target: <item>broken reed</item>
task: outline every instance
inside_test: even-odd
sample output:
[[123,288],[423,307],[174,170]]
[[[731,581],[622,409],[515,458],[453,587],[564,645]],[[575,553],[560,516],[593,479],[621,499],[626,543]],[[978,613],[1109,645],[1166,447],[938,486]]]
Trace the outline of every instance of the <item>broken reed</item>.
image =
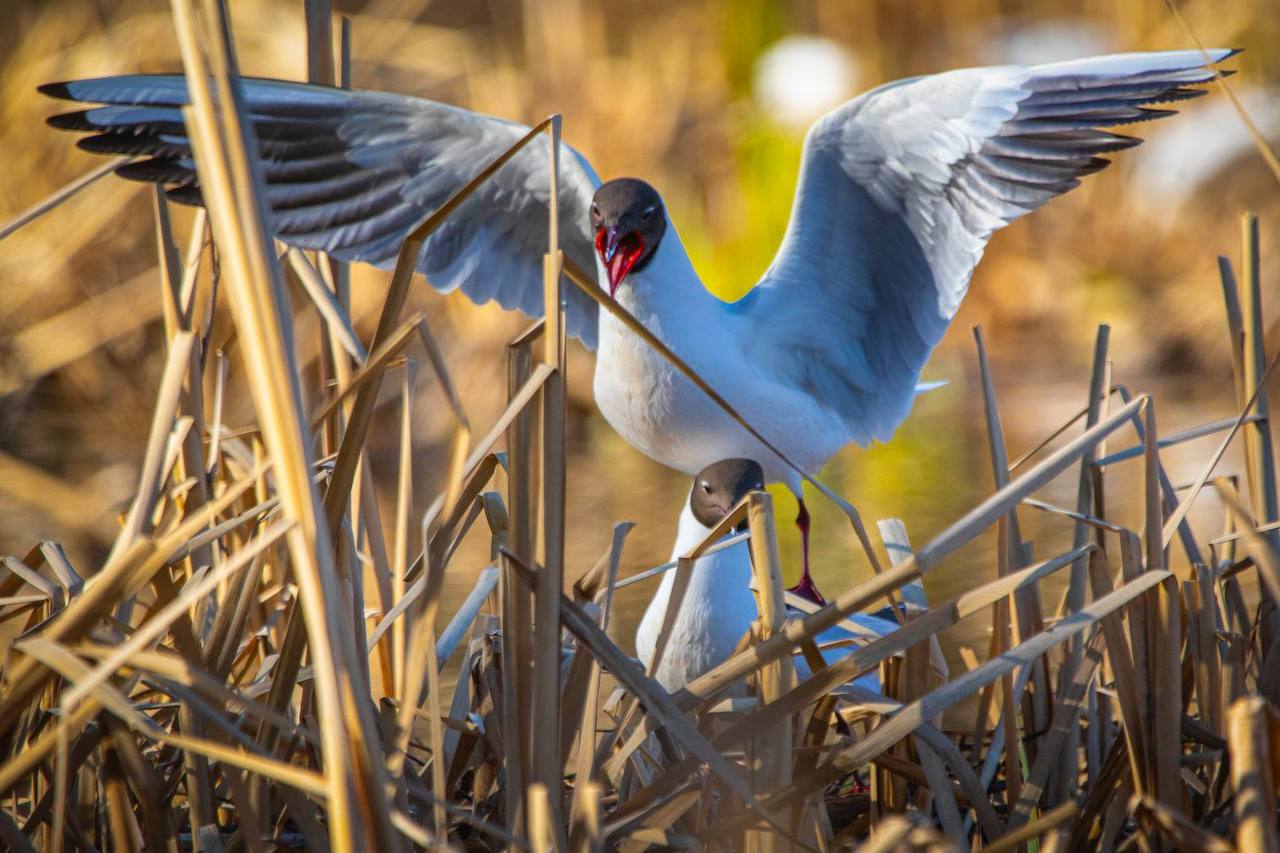
[[[224,9],[210,0],[173,0],[193,105],[186,111],[209,215],[198,217],[184,258],[178,251],[162,192],[154,205],[168,351],[135,498],[106,562],[86,579],[54,542],[3,559],[1,620],[22,630],[6,664],[0,702],[0,835],[9,849],[424,848],[448,839],[476,847],[595,849],[651,845],[826,849],[845,846],[1013,850],[1039,839],[1059,847],[1114,846],[1140,834],[1148,847],[1276,849],[1275,792],[1280,656],[1274,602],[1280,594],[1276,484],[1265,383],[1274,368],[1263,348],[1256,219],[1246,218],[1243,289],[1222,261],[1239,416],[1161,439],[1153,401],[1113,382],[1105,326],[1097,338],[1089,395],[1079,415],[1022,458],[1009,463],[981,335],[977,339],[995,493],[932,540],[913,551],[901,522],[880,523],[887,569],[854,509],[814,478],[809,482],[843,508],[875,574],[822,607],[785,619],[769,496],[753,494],[676,571],[681,574],[720,535],[747,519],[763,618],[737,655],[669,696],[607,636],[627,525],[618,525],[609,553],[565,595],[564,322],[556,311],[508,346],[508,408],[477,442],[425,318],[401,319],[415,261],[427,236],[521,147],[548,136],[553,199],[559,120],[545,120],[415,230],[402,249],[374,336],[366,347],[353,329],[342,266],[292,249],[287,258],[327,330],[318,409],[305,412],[282,271],[269,236],[249,126],[237,102]],[[943,604],[906,611],[901,628],[825,665],[814,637],[857,611],[881,605],[993,525],[998,530],[997,577]],[[211,226],[257,415],[253,430],[232,435],[221,420],[227,361],[196,334],[195,282]],[[416,341],[444,389],[457,425],[449,452],[437,461],[447,485],[413,530],[409,347]],[[400,371],[400,448],[392,542],[386,542],[366,452],[378,390],[388,371]],[[552,204],[544,304],[561,305],[562,273],[667,357],[728,410],[728,404],[560,254]],[[1243,429],[1247,493],[1225,480],[1213,484],[1229,511],[1224,535],[1202,543],[1186,515]],[[493,559],[462,606],[440,626],[440,593],[458,544],[483,520]],[[1120,461],[1140,455],[1145,512],[1140,531],[1117,523],[1102,499]],[[1035,561],[1019,527],[1019,507],[1052,513],[1075,527],[1071,550]],[[965,650],[966,672],[951,678],[937,639],[959,620],[985,614],[995,629],[985,655]],[[1160,463],[1159,448],[1225,431],[1191,487],[1176,489]],[[309,1],[310,78],[332,82],[328,5]],[[1032,495],[1074,466],[1078,471],[1077,506],[1064,510]],[[1065,570],[1067,594],[1055,612],[1045,607],[1040,582]],[[943,713],[967,702],[977,707],[972,727],[945,728]],[[451,697],[442,696],[441,669],[458,655],[462,673]],[[885,692],[871,695],[848,682],[878,669]],[[1248,606],[1243,581],[1258,574],[1261,606]],[[804,653],[813,675],[799,683],[789,661]],[[1135,446],[1108,456],[1105,442],[1128,433]],[[1049,444],[1083,418],[1084,431],[1050,452]],[[375,602],[364,601],[365,566],[374,576]],[[1175,544],[1189,568],[1170,569]]]

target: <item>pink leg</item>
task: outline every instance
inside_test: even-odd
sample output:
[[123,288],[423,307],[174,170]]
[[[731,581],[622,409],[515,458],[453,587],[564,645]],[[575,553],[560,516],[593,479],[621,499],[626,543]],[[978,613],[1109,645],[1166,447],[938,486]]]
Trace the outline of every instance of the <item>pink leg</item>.
[[818,589],[810,574],[809,555],[810,525],[810,516],[802,498],[798,498],[799,510],[796,520],[796,524],[800,531],[802,539],[803,563],[802,576],[798,584],[788,591],[801,596],[819,605],[825,605],[826,601]]

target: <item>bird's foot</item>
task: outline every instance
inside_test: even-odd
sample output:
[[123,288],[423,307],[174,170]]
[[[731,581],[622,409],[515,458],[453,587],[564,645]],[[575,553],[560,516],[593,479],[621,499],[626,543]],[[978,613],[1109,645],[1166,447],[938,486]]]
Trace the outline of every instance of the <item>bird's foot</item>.
[[802,576],[798,584],[787,591],[820,605],[826,605],[826,600],[818,589],[811,576],[809,562],[810,517],[803,499],[798,499],[799,507],[796,524],[801,533],[803,557],[803,567]]
[[799,583],[787,591],[793,593],[821,606],[827,604],[826,600],[820,592],[807,571],[805,571]]

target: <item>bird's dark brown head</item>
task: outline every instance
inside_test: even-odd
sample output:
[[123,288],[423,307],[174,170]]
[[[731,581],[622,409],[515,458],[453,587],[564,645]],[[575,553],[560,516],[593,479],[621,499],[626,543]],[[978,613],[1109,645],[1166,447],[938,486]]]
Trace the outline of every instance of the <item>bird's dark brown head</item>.
[[666,230],[666,218],[661,197],[654,188],[642,180],[631,178],[621,178],[604,183],[595,192],[590,210],[590,224],[595,237],[595,247],[606,268],[611,298],[628,274],[643,269],[653,256]]
[[760,464],[748,459],[735,458],[719,461],[705,468],[696,475],[690,494],[690,508],[695,519],[701,524],[709,528],[718,524],[749,492],[764,489],[764,475]]

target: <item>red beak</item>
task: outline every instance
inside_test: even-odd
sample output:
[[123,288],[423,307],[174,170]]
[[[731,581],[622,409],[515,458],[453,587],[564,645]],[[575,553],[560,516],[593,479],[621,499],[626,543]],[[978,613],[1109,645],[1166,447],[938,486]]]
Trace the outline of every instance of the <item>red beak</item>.
[[639,232],[633,231],[620,235],[616,226],[597,230],[595,246],[604,264],[609,282],[610,297],[614,298],[618,288],[644,252],[644,242]]

